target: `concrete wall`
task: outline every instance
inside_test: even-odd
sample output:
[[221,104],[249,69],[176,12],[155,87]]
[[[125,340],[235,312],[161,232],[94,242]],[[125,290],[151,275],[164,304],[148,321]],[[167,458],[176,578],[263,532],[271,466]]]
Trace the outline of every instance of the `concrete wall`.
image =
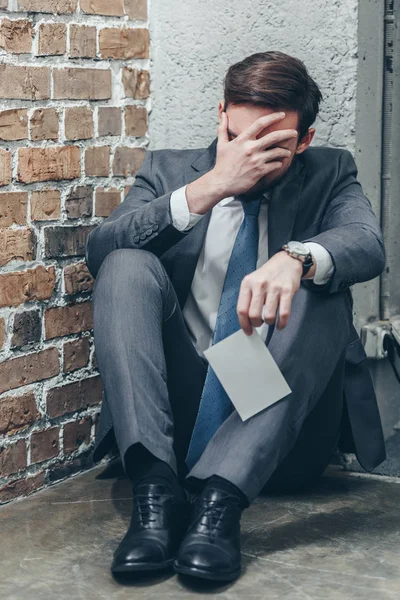
[[289,0],[285,2],[258,0],[204,0],[200,2],[173,0],[152,0],[150,10],[152,94],[152,109],[150,120],[150,149],[190,147],[201,147],[209,144],[216,135],[217,117],[217,103],[222,93],[222,81],[228,67],[251,53],[269,50],[280,50],[297,56],[303,60],[320,86],[325,98],[318,123],[316,142],[355,150],[355,103],[357,60],[357,0]]

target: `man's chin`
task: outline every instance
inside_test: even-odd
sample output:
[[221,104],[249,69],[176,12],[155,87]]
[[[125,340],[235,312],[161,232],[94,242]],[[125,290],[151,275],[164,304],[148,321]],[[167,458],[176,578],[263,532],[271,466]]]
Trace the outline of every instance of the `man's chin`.
[[251,198],[260,194],[261,194],[269,189],[273,188],[276,184],[280,182],[282,178],[286,175],[287,171],[286,169],[283,173],[273,174],[267,175],[262,178],[251,188],[247,192],[242,194],[242,195],[246,197]]

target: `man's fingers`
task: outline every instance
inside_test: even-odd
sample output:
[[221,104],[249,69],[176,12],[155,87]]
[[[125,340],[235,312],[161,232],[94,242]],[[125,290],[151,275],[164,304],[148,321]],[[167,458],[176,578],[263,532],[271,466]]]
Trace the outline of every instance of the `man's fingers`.
[[256,141],[255,146],[257,150],[261,151],[271,147],[284,141],[292,139],[298,137],[298,132],[294,129],[286,129],[282,130],[278,130],[271,132],[267,133]]
[[285,292],[281,294],[279,308],[279,320],[277,325],[278,329],[282,329],[287,326],[290,315],[291,310],[291,306],[293,298],[293,294],[289,292]]
[[267,175],[273,171],[276,170],[280,169],[282,166],[282,162],[279,162],[275,161],[273,162],[267,162],[263,168],[261,177]]
[[272,325],[275,323],[276,313],[278,309],[279,301],[279,291],[271,288],[267,293],[264,310],[264,320],[267,324]]
[[276,160],[280,161],[280,160],[285,158],[289,158],[292,154],[290,150],[283,148],[278,147],[270,150],[263,151],[260,158],[264,163],[269,162]]
[[263,321],[262,316],[262,310],[264,305],[265,299],[265,292],[260,291],[255,293],[253,289],[249,310],[248,314],[253,326],[257,327],[262,325]]
[[227,115],[225,111],[221,112],[221,117],[220,122],[218,128],[218,142],[223,142],[221,143],[229,142],[228,127],[228,120]]
[[255,139],[258,134],[264,129],[275,123],[280,121],[285,117],[285,113],[282,112],[278,113],[272,113],[268,115],[260,117],[253,123],[243,132],[242,131],[241,137],[248,139]]
[[250,286],[241,285],[237,306],[237,313],[239,321],[240,326],[247,335],[251,335],[253,330],[251,321],[249,317],[249,309],[252,295]]

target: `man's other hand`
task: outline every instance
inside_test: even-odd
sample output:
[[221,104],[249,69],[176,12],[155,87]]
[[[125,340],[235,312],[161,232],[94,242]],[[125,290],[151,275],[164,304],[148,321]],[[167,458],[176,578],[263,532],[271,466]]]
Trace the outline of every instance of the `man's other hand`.
[[302,265],[301,261],[288,255],[284,250],[276,254],[262,266],[245,277],[242,281],[237,306],[237,310],[240,326],[247,335],[251,335],[254,327],[260,326],[264,321],[270,325],[275,323],[277,311],[279,310],[278,329],[282,329],[287,325],[291,310],[292,301],[295,294],[299,289],[302,276]]

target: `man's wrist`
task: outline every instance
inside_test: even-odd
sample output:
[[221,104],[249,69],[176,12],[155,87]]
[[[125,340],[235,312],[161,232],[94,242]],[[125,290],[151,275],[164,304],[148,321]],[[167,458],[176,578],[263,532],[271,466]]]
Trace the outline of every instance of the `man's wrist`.
[[196,180],[187,185],[186,190],[186,197],[189,210],[191,213],[204,214],[226,197],[226,195],[224,187],[215,175],[214,171],[212,169]]
[[279,253],[283,256],[287,258],[288,260],[287,264],[290,265],[297,270],[300,277],[301,278],[303,270],[303,265],[301,260],[294,257],[289,254],[284,250],[281,250]]

